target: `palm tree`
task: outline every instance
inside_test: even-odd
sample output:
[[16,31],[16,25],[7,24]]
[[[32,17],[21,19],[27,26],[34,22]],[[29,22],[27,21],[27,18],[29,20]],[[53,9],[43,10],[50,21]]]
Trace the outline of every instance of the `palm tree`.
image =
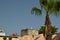
[[[31,11],[31,13],[36,15],[41,15],[43,10],[46,12],[46,20],[45,20],[45,25],[46,27],[45,27],[45,34],[44,34],[45,36],[48,35],[51,32],[51,22],[50,22],[50,19],[49,16],[50,14],[54,14],[54,15],[58,16],[60,13],[59,12],[60,12],[60,1],[59,0],[39,0],[39,3],[41,8],[33,7]],[[45,34],[47,34],[45,35]]]

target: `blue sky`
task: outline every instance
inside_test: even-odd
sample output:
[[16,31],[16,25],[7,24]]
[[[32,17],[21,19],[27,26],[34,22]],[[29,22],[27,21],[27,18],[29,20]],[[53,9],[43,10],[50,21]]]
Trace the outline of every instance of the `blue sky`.
[[[3,28],[4,32],[8,35],[12,35],[10,34],[15,33],[20,34],[21,29],[27,28],[32,29],[30,28],[35,29],[39,29],[40,27],[40,26],[44,25],[45,19],[45,13],[43,12],[42,16],[39,16],[31,15],[31,8],[35,6],[37,6],[39,9],[40,6],[38,0],[0,0],[0,28]],[[51,14],[50,18],[53,26],[56,26],[58,28],[58,32],[60,32],[60,26],[59,28],[60,24],[60,16],[58,17],[56,17],[52,15]]]

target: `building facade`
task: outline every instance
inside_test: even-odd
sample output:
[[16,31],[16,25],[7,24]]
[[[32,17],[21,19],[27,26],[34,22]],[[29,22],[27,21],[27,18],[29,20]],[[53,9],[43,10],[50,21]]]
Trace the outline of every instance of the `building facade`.
[[30,36],[34,37],[38,35],[38,30],[28,29],[22,29],[21,32],[21,36],[28,35],[32,35]]
[[0,40],[17,40],[18,38],[17,37],[7,36],[0,36]]

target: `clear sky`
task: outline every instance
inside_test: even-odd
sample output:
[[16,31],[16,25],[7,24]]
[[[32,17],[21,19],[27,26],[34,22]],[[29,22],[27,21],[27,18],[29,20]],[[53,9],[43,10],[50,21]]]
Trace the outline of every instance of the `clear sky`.
[[[38,29],[37,30],[41,27],[40,26],[44,25],[45,19],[45,12],[43,12],[42,16],[39,16],[31,15],[31,8],[35,6],[37,6],[39,9],[40,6],[38,0],[0,0],[0,28],[3,28],[4,32],[8,35],[11,35],[12,33],[16,33],[20,34],[21,29],[27,28],[32,29],[30,28],[34,29]],[[52,15],[53,16],[50,16],[52,24],[52,25],[57,27],[58,28],[58,32],[60,32],[60,16],[58,17],[56,17]]]

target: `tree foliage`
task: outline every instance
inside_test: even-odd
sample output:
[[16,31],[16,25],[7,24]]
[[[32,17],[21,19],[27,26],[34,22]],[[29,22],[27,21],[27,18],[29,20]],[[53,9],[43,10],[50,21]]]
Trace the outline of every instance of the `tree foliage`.
[[[57,28],[54,26],[52,26],[52,27],[51,31],[52,29],[51,34],[53,34],[57,33],[58,28]],[[45,26],[41,26],[41,28],[39,30],[39,34],[43,33],[44,35],[45,31]]]
[[50,16],[50,14],[59,15],[60,13],[59,14],[60,10],[60,1],[58,0],[59,1],[55,0],[39,0],[40,8],[34,7],[32,8],[31,13],[37,15],[41,15],[42,14],[42,10],[44,10],[46,13],[47,15],[47,11]]

